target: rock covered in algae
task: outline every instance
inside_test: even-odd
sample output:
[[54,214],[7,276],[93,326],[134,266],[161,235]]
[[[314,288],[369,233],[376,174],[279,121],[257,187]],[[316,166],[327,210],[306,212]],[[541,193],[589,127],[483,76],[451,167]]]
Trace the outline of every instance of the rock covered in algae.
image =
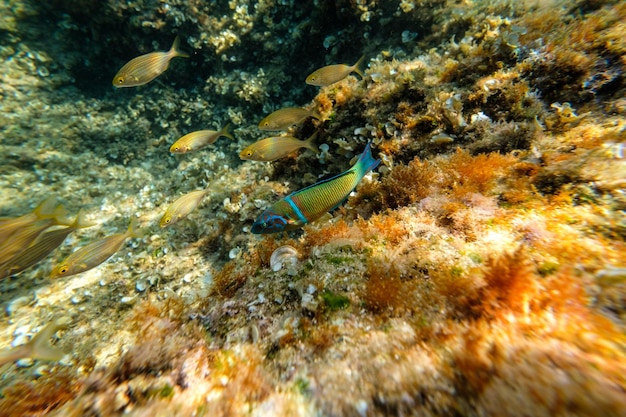
[[[91,2],[60,0],[47,3],[15,2],[3,6],[0,99],[2,216],[18,216],[52,193],[73,213],[82,207],[101,226],[80,231],[36,270],[1,282],[0,301],[11,313],[0,328],[3,349],[60,313],[74,322],[53,345],[70,354],[66,362],[7,369],[1,390],[0,413],[15,415],[129,414],[262,415],[520,415],[620,415],[624,409],[624,286],[619,273],[625,268],[624,127],[624,4],[614,1],[530,3],[377,1],[135,2]],[[345,170],[368,141],[385,166],[363,182],[339,210],[292,234],[257,238],[248,232],[257,214],[288,193]],[[261,137],[256,124],[274,109],[299,106],[316,109],[323,118],[307,121],[289,132],[302,140],[317,131],[321,155],[306,153],[269,164],[239,162],[238,152]],[[52,264],[87,242],[109,235],[135,214],[147,228],[145,238],[126,245],[107,265],[61,282],[45,280]],[[109,80],[123,63],[140,54],[167,49],[177,33],[193,57],[176,63],[157,80],[134,91],[113,91]],[[167,147],[186,132],[223,126],[233,122],[237,139],[196,154],[171,156]],[[184,222],[162,230],[156,225],[171,199],[195,189],[210,189],[208,201]],[[365,53],[364,80],[352,76],[322,89],[305,86],[303,78],[317,67],[356,60]],[[286,244],[299,253],[296,267],[274,270],[270,254]]]

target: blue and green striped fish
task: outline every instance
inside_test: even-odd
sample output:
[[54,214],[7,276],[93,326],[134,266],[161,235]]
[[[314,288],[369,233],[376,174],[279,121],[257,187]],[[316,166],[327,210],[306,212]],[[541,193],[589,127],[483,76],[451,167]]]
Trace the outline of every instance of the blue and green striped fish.
[[369,142],[356,163],[348,170],[334,177],[319,182],[290,194],[267,209],[257,218],[251,230],[255,234],[266,234],[286,231],[298,228],[319,218],[327,212],[332,210],[340,205],[356,187],[366,173],[378,166],[380,160],[373,158]]

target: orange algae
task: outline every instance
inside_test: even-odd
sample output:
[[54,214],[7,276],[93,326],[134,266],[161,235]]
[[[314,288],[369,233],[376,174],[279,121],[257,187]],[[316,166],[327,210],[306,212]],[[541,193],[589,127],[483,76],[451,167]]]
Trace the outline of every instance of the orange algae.
[[72,375],[70,371],[59,370],[53,374],[45,376],[35,381],[17,381],[9,385],[2,388],[0,402],[0,415],[5,416],[31,416],[44,415],[56,409],[76,397],[81,390],[82,385],[76,376]]
[[393,262],[387,262],[373,258],[368,264],[366,288],[363,297],[366,307],[373,312],[383,314],[392,314],[396,311],[405,307],[409,302],[409,297],[405,290],[406,284],[403,283],[400,277],[400,272]]
[[482,277],[486,285],[478,290],[476,296],[480,303],[481,315],[494,318],[501,311],[510,311],[528,317],[531,302],[536,296],[537,291],[536,282],[532,267],[525,253],[525,248],[521,246],[511,254],[503,254],[498,259],[490,258],[486,261],[485,270]]

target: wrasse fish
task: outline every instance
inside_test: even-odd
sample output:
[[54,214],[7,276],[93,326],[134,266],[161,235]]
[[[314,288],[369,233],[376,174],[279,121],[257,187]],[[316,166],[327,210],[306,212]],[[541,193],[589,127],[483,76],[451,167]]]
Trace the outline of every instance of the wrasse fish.
[[0,279],[13,275],[23,271],[36,264],[47,256],[58,247],[60,246],[69,234],[80,228],[90,227],[94,224],[86,223],[82,209],[77,215],[73,223],[69,226],[58,229],[41,232],[32,244],[16,254],[4,264],[0,266]]
[[159,224],[161,228],[174,224],[188,216],[201,202],[208,192],[208,188],[204,190],[193,191],[182,196],[175,201],[170,205],[161,219]]
[[134,217],[130,222],[126,232],[114,234],[89,244],[77,250],[71,254],[62,262],[52,269],[51,278],[55,278],[73,275],[92,269],[107,260],[119,250],[126,239],[134,237],[140,237],[141,235],[136,229],[136,220]]
[[306,140],[300,140],[291,136],[287,136],[271,137],[260,140],[242,150],[239,155],[242,160],[248,160],[263,161],[267,162],[276,160],[289,154],[300,148],[304,147],[318,153],[318,148],[312,142],[317,135],[317,131]]
[[340,205],[356,187],[366,173],[375,168],[380,163],[380,159],[374,159],[371,153],[369,142],[365,149],[353,167],[334,177],[324,180],[295,192],[280,200],[262,213],[256,220],[250,231],[255,234],[261,234],[281,232],[298,228],[319,218],[327,212],[332,210]]
[[202,130],[189,133],[178,139],[169,149],[171,153],[184,153],[198,150],[206,146],[215,142],[219,137],[223,136],[233,140],[235,140],[229,130],[231,124],[228,124],[218,131],[212,130]]
[[351,66],[344,64],[339,64],[326,66],[319,69],[310,74],[305,80],[306,84],[317,86],[327,86],[346,78],[350,73],[355,72],[362,78],[364,77],[363,73],[359,70],[359,65],[365,60],[363,55],[355,64]]
[[258,126],[260,130],[285,130],[291,126],[302,122],[309,117],[313,117],[317,119],[322,118],[315,109],[311,110],[307,110],[302,108],[295,108],[289,107],[281,109],[275,111],[263,119]]
[[49,340],[58,330],[68,327],[70,320],[68,317],[61,317],[51,322],[44,327],[25,344],[0,352],[0,366],[24,358],[29,358],[37,360],[57,361],[63,358],[66,354],[62,350],[50,345]]
[[19,229],[32,224],[38,220],[48,219],[55,216],[56,200],[54,197],[49,197],[38,205],[32,212],[18,217],[0,219],[0,242],[3,242]]
[[166,52],[154,52],[139,56],[126,63],[118,72],[115,76],[112,82],[115,87],[132,87],[146,84],[160,75],[167,70],[171,59],[175,57],[184,57],[188,59],[189,55],[179,50],[180,40],[177,36],[170,50]]

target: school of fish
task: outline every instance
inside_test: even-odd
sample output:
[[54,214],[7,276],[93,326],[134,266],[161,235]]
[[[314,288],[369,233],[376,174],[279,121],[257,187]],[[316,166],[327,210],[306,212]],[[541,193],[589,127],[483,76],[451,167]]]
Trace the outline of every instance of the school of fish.
[[[67,218],[67,210],[52,197],[40,203],[32,212],[14,218],[0,218],[0,280],[20,273],[38,264],[64,243],[68,236],[77,230],[94,226],[86,220],[83,210],[79,211],[73,220]],[[296,229],[319,218],[325,213],[338,207],[356,187],[366,173],[376,168],[380,161],[372,156],[369,142],[357,162],[347,171],[294,192],[278,201],[261,213],[252,225],[251,232],[255,234],[276,233]],[[50,278],[59,278],[81,273],[94,268],[113,256],[129,238],[137,238],[143,235],[137,228],[137,220],[132,218],[126,231],[101,238],[76,250],[52,268]],[[168,68],[171,60],[176,57],[190,57],[180,47],[180,38],[176,37],[170,49],[166,51],[149,53],[130,60],[114,76],[112,83],[116,88],[135,87],[147,84],[163,74]],[[242,160],[269,162],[288,156],[303,148],[319,154],[318,148],[314,143],[319,135],[316,131],[306,141],[287,134],[263,138],[243,149],[239,154]],[[294,107],[287,107],[275,111],[259,121],[258,128],[262,131],[284,131],[311,118],[321,121],[322,117],[317,110]],[[191,132],[176,140],[168,150],[175,155],[198,151],[214,143],[222,136],[234,140],[229,123],[218,130],[205,129]],[[211,188],[189,192],[181,196],[169,205],[159,222],[159,227],[169,227],[184,219],[202,204]],[[306,77],[305,83],[316,86],[326,86],[342,80],[353,72],[364,78],[360,69],[364,56],[353,65],[339,64],[322,67]],[[36,336],[23,350],[12,352],[8,358],[31,356],[33,350],[38,357],[56,359],[60,353],[47,348]],[[60,327],[52,323],[41,332],[44,341]]]

